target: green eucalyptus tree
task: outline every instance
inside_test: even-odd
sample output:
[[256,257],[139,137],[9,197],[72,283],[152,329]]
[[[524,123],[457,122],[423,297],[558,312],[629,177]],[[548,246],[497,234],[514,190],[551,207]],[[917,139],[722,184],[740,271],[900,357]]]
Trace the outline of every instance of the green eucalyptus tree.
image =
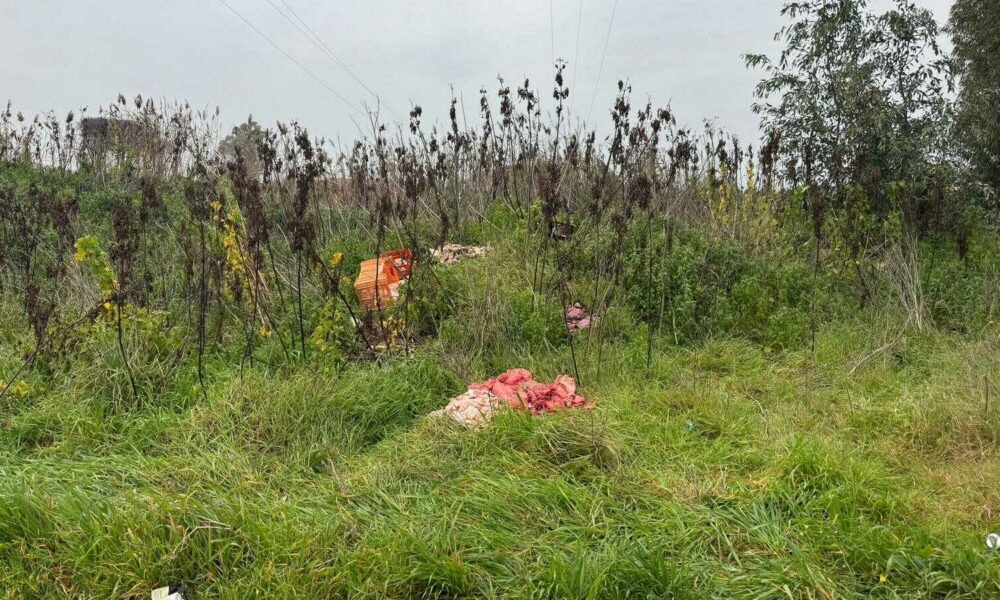
[[924,190],[950,152],[947,135],[950,109],[948,95],[952,87],[950,61],[939,45],[940,30],[931,13],[908,0],[895,0],[893,7],[882,15],[870,11],[866,0],[805,0],[785,3],[781,13],[791,21],[774,36],[784,46],[778,55],[751,54],[744,56],[748,67],[763,69],[766,77],[756,86],[754,111],[761,115],[763,130],[770,136],[780,135],[786,156],[790,157],[792,184],[808,183],[837,204],[851,185],[865,189],[871,202],[885,204],[890,182],[901,182]]
[[992,189],[995,196],[1000,188],[1000,3],[996,0],[956,0],[951,10],[949,28],[952,37],[956,67],[961,83],[957,108],[959,132],[965,155],[978,179]]

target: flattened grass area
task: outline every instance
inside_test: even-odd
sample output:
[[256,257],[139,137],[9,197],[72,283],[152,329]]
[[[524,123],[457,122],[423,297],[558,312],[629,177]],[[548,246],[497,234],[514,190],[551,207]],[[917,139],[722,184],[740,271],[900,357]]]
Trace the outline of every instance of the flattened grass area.
[[[207,399],[187,363],[174,368],[152,359],[135,367],[143,381],[159,386],[141,403],[130,402],[112,337],[94,334],[94,348],[80,348],[72,366],[34,391],[3,399],[0,416],[0,597],[145,598],[154,587],[183,581],[189,598],[303,597],[804,598],[960,596],[975,598],[1000,595],[1000,553],[985,549],[984,535],[1000,528],[999,396],[987,414],[983,377],[1000,368],[1000,339],[995,329],[973,336],[938,331],[910,332],[898,344],[865,360],[873,350],[896,338],[902,323],[864,314],[820,327],[815,345],[778,351],[738,338],[718,338],[683,346],[657,339],[648,370],[644,330],[625,319],[600,357],[585,332],[576,340],[583,392],[597,407],[534,418],[509,411],[478,432],[426,415],[474,380],[520,365],[547,379],[572,369],[569,348],[527,331],[505,345],[504,330],[520,300],[501,297],[497,306],[468,305],[488,317],[475,320],[460,311],[411,353],[372,364],[245,369],[241,378],[236,359],[213,356],[207,366]],[[14,310],[4,311],[0,367],[7,373],[18,363],[9,343],[23,328]],[[474,291],[493,258],[457,268]],[[466,340],[468,327],[500,328]]]

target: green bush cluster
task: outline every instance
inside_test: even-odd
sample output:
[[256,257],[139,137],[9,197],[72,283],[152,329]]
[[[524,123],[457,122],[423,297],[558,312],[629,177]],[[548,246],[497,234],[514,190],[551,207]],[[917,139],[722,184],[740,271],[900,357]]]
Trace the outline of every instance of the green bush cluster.
[[843,285],[833,281],[825,271],[816,276],[810,266],[801,259],[771,255],[752,255],[732,243],[710,241],[703,232],[680,227],[669,238],[665,228],[653,228],[647,244],[643,231],[635,230],[625,256],[627,300],[638,320],[653,324],[655,330],[680,343],[702,340],[715,336],[741,335],[772,348],[785,349],[799,346],[807,339],[813,316],[821,322],[834,317],[846,301]]
[[934,238],[925,241],[922,247],[921,276],[925,284],[925,292],[929,313],[936,325],[946,329],[963,333],[978,332],[1000,321],[1000,300],[996,293],[1000,284],[1000,253],[996,251],[997,243],[995,234],[987,231],[980,231],[971,239],[969,252],[963,261],[955,251],[954,245],[950,240]]

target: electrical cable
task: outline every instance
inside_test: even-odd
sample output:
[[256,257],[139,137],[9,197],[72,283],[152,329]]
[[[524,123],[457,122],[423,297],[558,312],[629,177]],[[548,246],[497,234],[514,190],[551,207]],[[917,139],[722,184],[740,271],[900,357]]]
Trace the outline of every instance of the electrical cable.
[[401,115],[364,82],[343,60],[339,58],[319,36],[286,0],[280,0],[281,3],[295,19],[294,21],[271,0],[266,0],[269,4],[325,55],[371,95],[378,102],[383,105],[398,119],[404,119]]
[[234,8],[225,0],[218,0],[226,7],[272,46],[292,62],[326,89],[330,93],[350,108],[360,113],[364,113],[360,109],[335,90],[296,59],[279,45],[272,40],[251,22]]
[[618,4],[618,0],[615,0],[609,23],[607,34],[598,72],[597,79],[595,82],[595,86],[588,114],[587,121],[589,121],[591,117],[599,86],[608,47]]

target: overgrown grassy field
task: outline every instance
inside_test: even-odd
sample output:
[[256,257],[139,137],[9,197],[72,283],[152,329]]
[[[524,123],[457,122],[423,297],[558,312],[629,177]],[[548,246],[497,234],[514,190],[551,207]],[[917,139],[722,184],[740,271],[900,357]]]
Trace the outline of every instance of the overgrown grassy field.
[[[586,332],[575,340],[583,392],[597,408],[533,417],[509,411],[479,432],[428,415],[471,382],[520,365],[545,378],[573,371],[555,300],[541,297],[530,307],[531,274],[516,236],[493,232],[489,256],[437,269],[457,303],[434,336],[419,341],[406,353],[367,363],[270,368],[262,362],[241,367],[238,353],[215,352],[205,366],[208,397],[203,397],[193,369],[171,366],[168,340],[141,339],[141,322],[131,323],[134,369],[153,390],[141,403],[131,403],[111,327],[100,324],[73,351],[69,367],[47,384],[4,399],[0,424],[0,589],[5,597],[145,598],[153,587],[183,581],[191,598],[300,597],[807,598],[956,596],[976,598],[1000,595],[1000,554],[986,550],[983,536],[998,523],[1000,400],[988,405],[987,381],[1000,368],[1000,332],[990,314],[975,332],[905,328],[903,318],[877,310],[844,311],[818,328],[816,339],[779,348],[751,337],[720,334],[680,345],[673,335],[654,336],[650,366],[645,330],[624,313],[607,315],[608,344],[599,359]],[[14,349],[29,330],[12,301],[0,317],[0,371],[12,371],[18,362]],[[980,237],[974,252],[996,255],[995,239]]]
[[[454,96],[443,124],[412,105],[405,122],[385,123],[374,110],[349,146],[314,137],[297,121],[264,127],[250,118],[222,138],[220,113],[124,95],[92,116],[0,112],[0,598],[147,598],[154,587],[182,584],[186,600],[265,598],[1000,598],[1000,553],[983,543],[1000,525],[1000,211],[989,96],[991,59],[960,27],[988,22],[965,0],[954,30],[960,62],[948,58],[933,14],[906,0],[876,14],[861,0],[785,2],[780,54],[743,56],[764,74],[755,94],[763,138],[750,146],[707,121],[701,130],[683,127],[668,106],[634,103],[629,80],[619,80],[608,127],[597,128],[573,115],[565,61],[556,61],[550,85],[502,79],[467,104]],[[508,409],[479,431],[432,414],[469,386],[514,368],[529,368],[540,381],[571,374],[591,406],[535,415]],[[353,290],[360,264],[393,249],[412,249],[415,265],[393,306],[367,311]],[[484,256],[448,265],[434,256],[449,243],[489,247]],[[566,320],[570,308],[590,311],[592,327],[574,332]],[[962,72],[962,87],[955,105],[954,71]]]

